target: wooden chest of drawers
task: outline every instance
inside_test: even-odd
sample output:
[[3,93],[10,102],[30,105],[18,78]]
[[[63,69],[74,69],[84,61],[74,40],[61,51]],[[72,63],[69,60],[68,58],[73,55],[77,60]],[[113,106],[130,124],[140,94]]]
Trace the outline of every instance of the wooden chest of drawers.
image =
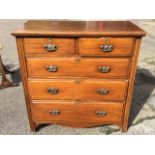
[[145,32],[130,22],[126,21],[45,21],[34,21],[27,21],[22,28],[11,33],[16,37],[22,78],[26,100],[28,114],[31,130],[34,132],[38,124],[47,123],[51,123],[65,125],[73,127],[91,127],[106,124],[112,124],[117,125],[121,128],[122,132],[126,132],[128,125],[128,119],[130,108],[131,99],[136,69],[136,64],[140,45],[141,37],[145,35]]

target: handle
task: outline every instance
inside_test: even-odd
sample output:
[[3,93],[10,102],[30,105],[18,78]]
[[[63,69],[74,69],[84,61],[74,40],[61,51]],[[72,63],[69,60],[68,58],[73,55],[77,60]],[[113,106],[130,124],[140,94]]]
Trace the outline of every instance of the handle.
[[114,47],[110,44],[105,44],[107,45],[101,45],[100,48],[102,52],[111,52],[113,48]]
[[58,68],[57,66],[48,66],[46,67],[47,71],[52,72],[57,72]]
[[102,117],[107,115],[107,112],[105,111],[97,110],[96,113],[97,116]]
[[99,66],[98,69],[101,73],[106,73],[110,71],[112,69],[109,67],[103,66]]
[[48,45],[44,45],[44,48],[49,52],[53,52],[57,50],[57,46],[53,44],[46,44]]
[[100,88],[98,90],[97,88],[97,93],[100,95],[106,95],[110,92],[109,91],[108,89]]
[[49,88],[48,91],[48,93],[53,94],[58,94],[59,91],[58,88]]
[[60,110],[54,109],[56,110],[50,110],[49,113],[50,115],[54,115],[55,116],[60,114]]

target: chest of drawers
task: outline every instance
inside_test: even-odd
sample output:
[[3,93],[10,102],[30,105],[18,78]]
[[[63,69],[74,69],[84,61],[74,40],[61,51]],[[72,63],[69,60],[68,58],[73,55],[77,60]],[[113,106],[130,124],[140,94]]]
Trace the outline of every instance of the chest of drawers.
[[131,99],[135,75],[136,69],[136,64],[140,45],[141,37],[145,35],[145,32],[130,22],[126,21],[59,21],[36,20],[26,22],[21,29],[16,30],[11,33],[16,37],[20,65],[21,75],[23,83],[30,126],[32,131],[35,131],[37,125],[45,123],[50,124],[57,124],[75,127],[91,127],[106,124],[113,124],[119,126],[123,132],[126,132],[128,127],[128,118],[130,109]]

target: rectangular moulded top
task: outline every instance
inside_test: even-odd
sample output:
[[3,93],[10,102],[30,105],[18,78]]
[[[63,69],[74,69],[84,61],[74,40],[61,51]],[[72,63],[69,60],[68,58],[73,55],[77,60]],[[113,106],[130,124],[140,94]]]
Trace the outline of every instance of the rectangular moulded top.
[[11,34],[18,37],[18,36],[31,37],[36,36],[40,37],[47,36],[64,37],[62,36],[69,37],[82,37],[80,36],[86,37],[93,36],[97,37],[104,36],[122,36],[137,37],[141,37],[145,35],[146,33],[140,28],[134,24],[129,21],[81,21],[61,20],[28,20],[28,21],[24,23],[22,27],[18,29],[13,31]]

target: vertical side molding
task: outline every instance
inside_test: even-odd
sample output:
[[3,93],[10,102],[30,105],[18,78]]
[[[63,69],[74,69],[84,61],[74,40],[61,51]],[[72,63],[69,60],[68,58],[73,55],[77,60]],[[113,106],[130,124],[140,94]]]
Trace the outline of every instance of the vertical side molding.
[[18,55],[20,66],[20,71],[23,85],[25,98],[27,111],[29,121],[30,127],[32,131],[35,131],[35,124],[32,119],[31,106],[30,98],[28,90],[27,76],[26,65],[24,53],[24,51],[23,38],[21,37],[16,37],[16,42],[18,50]]
[[139,52],[139,50],[141,42],[141,38],[137,38],[135,43],[134,54],[133,58],[132,59],[131,72],[129,80],[129,84],[128,91],[127,99],[124,111],[124,117],[122,127],[122,132],[127,132],[128,126],[128,122],[130,110],[132,96],[134,83],[135,78],[136,68]]

